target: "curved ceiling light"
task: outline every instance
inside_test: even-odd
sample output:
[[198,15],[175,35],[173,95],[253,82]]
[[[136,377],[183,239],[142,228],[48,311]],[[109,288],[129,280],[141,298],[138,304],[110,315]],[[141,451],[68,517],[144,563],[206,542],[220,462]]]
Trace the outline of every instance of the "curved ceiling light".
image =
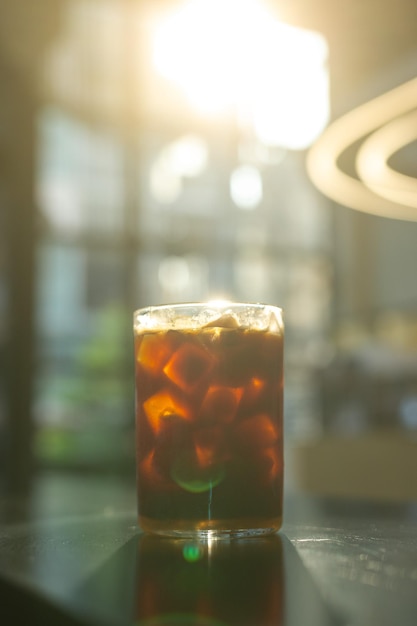
[[[391,184],[378,180],[378,193],[365,185],[363,181],[348,174],[341,169],[338,162],[339,158],[350,146],[375,132],[394,121],[417,108],[417,77],[362,105],[333,122],[323,133],[307,154],[307,171],[312,181],[320,191],[338,203],[363,212],[385,217],[413,221],[417,221],[417,212],[414,201],[404,204],[404,197],[397,194],[387,192]],[[394,151],[409,143],[416,137],[413,128],[399,147],[394,140]],[[375,187],[374,180],[369,180],[369,172],[365,166],[365,179],[371,188]],[[363,176],[364,160],[363,153],[359,162],[360,172]],[[400,175],[389,169],[394,174],[396,185],[399,181],[404,182]],[[387,149],[383,150],[388,159],[391,154]],[[411,177],[405,177],[408,185]],[[388,138],[390,141],[390,133],[388,129]],[[405,117],[405,123],[410,124]]]
[[356,160],[356,168],[361,179],[372,191],[394,202],[417,209],[417,179],[399,172],[389,166],[388,161],[391,156],[399,150],[417,139],[417,110],[392,121],[371,135],[363,144],[358,152]]

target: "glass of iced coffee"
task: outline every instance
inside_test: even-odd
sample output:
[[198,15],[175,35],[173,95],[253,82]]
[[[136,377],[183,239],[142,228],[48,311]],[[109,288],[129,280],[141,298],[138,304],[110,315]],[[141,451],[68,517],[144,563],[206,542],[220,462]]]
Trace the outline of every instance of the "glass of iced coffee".
[[141,309],[134,313],[136,396],[136,441],[139,526],[145,531],[174,536],[243,536],[273,533],[280,528],[282,521],[283,457],[283,326],[281,309],[270,305],[218,302],[158,306]]

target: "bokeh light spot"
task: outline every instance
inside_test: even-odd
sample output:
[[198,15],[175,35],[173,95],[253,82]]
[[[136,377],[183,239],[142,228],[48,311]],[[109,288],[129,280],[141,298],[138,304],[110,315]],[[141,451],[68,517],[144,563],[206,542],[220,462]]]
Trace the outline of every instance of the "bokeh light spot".
[[186,544],[183,549],[183,556],[186,561],[191,563],[200,560],[203,555],[203,551],[201,547],[197,544]]
[[259,170],[252,166],[244,165],[237,168],[232,172],[230,180],[230,192],[233,202],[240,208],[250,210],[255,208],[261,201],[263,196],[263,188],[262,179]]

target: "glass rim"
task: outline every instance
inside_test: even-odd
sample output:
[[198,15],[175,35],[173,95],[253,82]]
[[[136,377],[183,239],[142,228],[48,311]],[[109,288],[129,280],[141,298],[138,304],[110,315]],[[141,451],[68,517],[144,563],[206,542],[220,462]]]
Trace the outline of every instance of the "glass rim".
[[164,304],[150,305],[136,309],[133,313],[134,319],[139,315],[150,314],[155,311],[172,310],[178,310],[192,308],[201,308],[209,306],[216,307],[220,309],[229,308],[253,308],[261,310],[264,309],[271,309],[278,312],[282,315],[283,311],[283,308],[273,304],[257,302],[239,302],[231,300],[209,300],[203,301],[178,302],[170,304]]
[[[222,300],[212,300],[205,302],[189,302],[157,305],[145,307],[136,310],[133,315],[133,327],[135,333],[144,332],[144,329],[155,331],[164,329],[179,330],[200,330],[211,325],[217,319],[224,316],[233,316],[239,328],[256,328],[261,322],[261,318],[267,314],[269,321],[264,320],[262,329],[271,328],[272,319],[275,319],[275,325],[283,330],[283,311],[280,307],[263,303],[237,302]],[[200,315],[209,315],[203,319]],[[225,328],[230,327],[227,323]],[[250,319],[245,316],[249,315]]]

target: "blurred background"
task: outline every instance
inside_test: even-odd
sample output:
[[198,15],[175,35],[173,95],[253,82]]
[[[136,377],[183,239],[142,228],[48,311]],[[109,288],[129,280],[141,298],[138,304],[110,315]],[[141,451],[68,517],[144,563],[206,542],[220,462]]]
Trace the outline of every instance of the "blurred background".
[[[134,477],[132,310],[151,304],[224,298],[266,302],[284,307],[286,327],[285,427],[288,487],[316,493],[391,499],[417,498],[417,196],[414,184],[417,176],[417,121],[410,117],[401,134],[395,124],[417,108],[417,36],[417,4],[412,0],[356,0],[341,4],[327,0],[39,0],[2,0],[0,23],[0,457],[2,489],[15,493],[31,488],[34,478],[63,475]],[[374,133],[372,172],[387,166],[401,188],[392,190],[387,177],[371,184],[357,164],[357,154]],[[354,185],[338,183],[336,168]],[[387,125],[392,130],[388,144],[380,134]],[[376,97],[386,108],[372,109]],[[338,140],[331,132],[339,120]],[[359,122],[349,114],[362,110]]]

